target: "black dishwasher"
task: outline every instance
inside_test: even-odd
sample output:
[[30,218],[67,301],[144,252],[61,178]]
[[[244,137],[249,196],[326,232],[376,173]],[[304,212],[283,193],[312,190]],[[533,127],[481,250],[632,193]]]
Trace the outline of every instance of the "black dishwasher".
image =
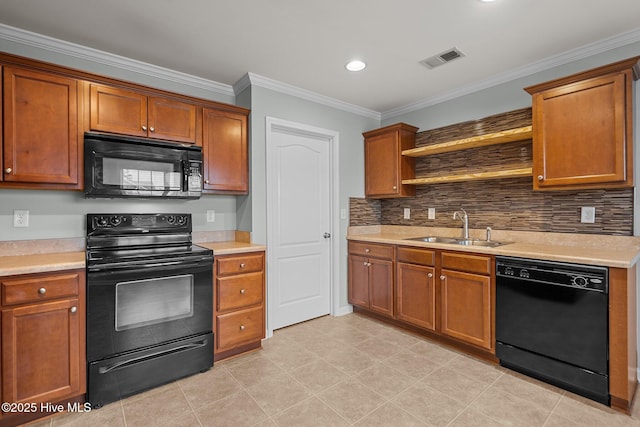
[[609,404],[608,358],[608,268],[602,267],[516,258],[496,257],[496,354],[502,365],[605,404]]

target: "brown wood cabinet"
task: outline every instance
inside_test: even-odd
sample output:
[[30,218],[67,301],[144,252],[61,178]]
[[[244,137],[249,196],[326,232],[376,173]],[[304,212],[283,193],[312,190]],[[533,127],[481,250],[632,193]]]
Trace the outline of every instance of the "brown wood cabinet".
[[414,148],[417,128],[403,123],[401,123],[363,133],[365,154],[365,196],[372,198],[385,198],[415,196],[415,185],[402,184],[402,180],[415,179],[415,158],[401,155],[402,151]]
[[494,331],[494,308],[495,282],[493,278],[493,262],[491,257],[487,256],[449,252],[441,252],[441,270],[439,278],[441,282],[441,332],[446,335],[493,352],[495,347]]
[[5,66],[3,72],[3,101],[2,178],[7,186],[23,187],[27,184],[36,188],[81,188],[81,144],[82,136],[78,113],[79,105],[79,81],[73,78],[11,66]]
[[436,286],[435,251],[433,250],[404,247],[397,247],[396,277],[396,318],[416,326],[433,331],[436,331]]
[[640,77],[639,56],[630,59],[552,81],[525,88],[532,95],[533,113],[533,181],[534,190],[629,187],[633,186],[633,120],[632,109],[633,103],[632,82]]
[[[2,402],[36,403],[47,402],[53,403],[81,396],[86,392],[85,331],[85,270],[68,271],[12,276],[0,278],[2,297],[2,357],[1,361],[2,379]],[[5,415],[8,419],[14,415]]]
[[248,124],[247,119],[248,111],[227,111],[220,109],[203,108],[203,137],[204,181],[203,188],[206,193],[246,194],[248,190]]
[[190,143],[197,143],[197,121],[198,105],[158,96],[148,96],[144,93],[103,85],[90,83],[90,129],[93,130]]
[[261,346],[261,341],[265,334],[265,268],[264,264],[265,256],[264,251],[247,253],[216,256],[214,263],[214,331],[215,335],[214,358],[218,360]]
[[368,309],[388,317],[394,317],[394,247],[390,245],[371,244],[360,242],[349,242],[349,258],[348,262],[349,276],[349,290],[348,295],[349,303]]

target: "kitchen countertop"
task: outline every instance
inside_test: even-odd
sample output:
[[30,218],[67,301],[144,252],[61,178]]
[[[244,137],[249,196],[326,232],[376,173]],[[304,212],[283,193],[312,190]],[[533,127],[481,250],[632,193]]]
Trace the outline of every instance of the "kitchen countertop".
[[[488,247],[413,241],[405,239],[412,237],[428,236],[461,237],[461,229],[401,226],[369,226],[349,227],[347,239],[352,240],[449,250],[536,259],[624,268],[629,268],[635,265],[640,258],[640,237],[559,233],[521,232],[492,230],[492,240],[512,243],[492,248]],[[485,239],[485,230],[470,230],[470,238]]]
[[[44,241],[39,244],[38,241],[30,241],[29,243],[34,253],[30,254],[14,255],[3,255],[8,252],[0,252],[0,276],[8,276],[46,272],[79,269],[85,269],[85,251],[54,252],[48,253],[43,251],[51,245],[51,241]],[[225,241],[221,242],[199,242],[198,245],[214,250],[214,256],[247,252],[266,250],[266,246],[235,241]]]

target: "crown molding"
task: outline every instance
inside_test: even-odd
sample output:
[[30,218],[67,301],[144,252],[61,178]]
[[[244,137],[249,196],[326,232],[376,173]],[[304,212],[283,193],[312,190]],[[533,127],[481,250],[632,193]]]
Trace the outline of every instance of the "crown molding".
[[435,96],[423,99],[419,101],[389,110],[381,113],[382,121],[406,114],[466,95],[540,72],[617,48],[640,41],[640,27],[633,30],[623,33],[555,55],[536,62],[501,73],[489,78],[445,92]]
[[216,93],[234,98],[235,94],[231,86],[151,64],[102,51],[88,47],[42,35],[6,25],[0,23],[0,40],[5,40],[89,61],[149,76],[211,92]]
[[249,85],[261,87],[314,102],[323,105],[355,114],[380,121],[381,119],[381,113],[362,107],[342,101],[291,85],[249,72],[234,85],[234,90],[243,89]]

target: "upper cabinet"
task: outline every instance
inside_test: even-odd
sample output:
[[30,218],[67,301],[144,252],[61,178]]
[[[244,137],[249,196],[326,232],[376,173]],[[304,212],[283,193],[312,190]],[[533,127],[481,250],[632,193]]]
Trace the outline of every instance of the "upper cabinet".
[[3,107],[2,180],[9,186],[23,187],[28,186],[40,188],[80,188],[81,184],[79,166],[79,142],[82,138],[79,123],[79,81],[73,78],[19,67],[5,66],[3,70]]
[[532,95],[533,115],[533,190],[549,190],[626,187],[633,186],[632,82],[640,76],[639,56],[575,75],[525,88]]
[[403,184],[403,180],[415,179],[415,162],[414,158],[402,155],[402,151],[411,149],[415,147],[415,139],[418,128],[402,123],[363,133],[365,153],[365,196],[372,198],[385,198],[415,196],[415,185]]
[[117,133],[190,143],[197,143],[197,105],[157,96],[148,96],[142,93],[98,84],[90,84],[90,126],[91,130]]
[[248,154],[247,121],[248,110],[237,108],[231,111],[221,109],[203,108],[203,141],[204,179],[203,188],[205,193],[247,194],[248,190]]

